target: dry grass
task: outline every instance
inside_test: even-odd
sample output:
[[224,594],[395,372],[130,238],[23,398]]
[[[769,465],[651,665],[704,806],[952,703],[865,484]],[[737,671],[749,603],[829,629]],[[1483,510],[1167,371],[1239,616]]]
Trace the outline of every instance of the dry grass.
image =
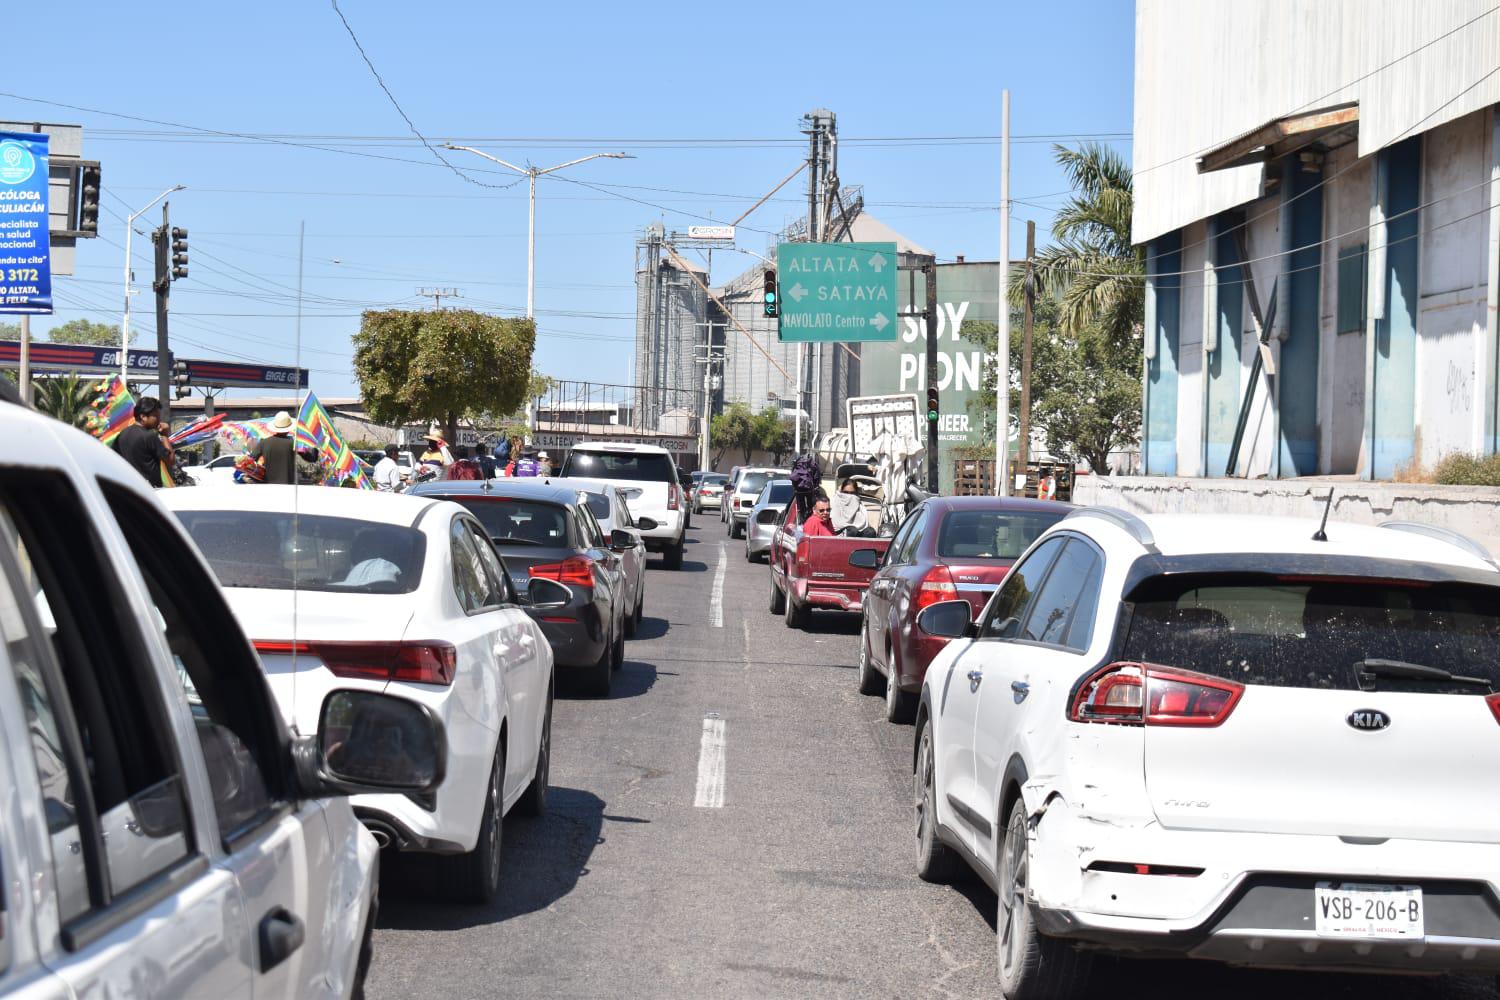
[[1442,458],[1432,470],[1432,482],[1444,485],[1500,486],[1500,455],[1475,456],[1461,453],[1453,453]]
[[1430,484],[1436,482],[1433,471],[1421,465],[1417,459],[1414,458],[1399,466],[1394,472],[1393,481],[1401,483],[1416,484]]

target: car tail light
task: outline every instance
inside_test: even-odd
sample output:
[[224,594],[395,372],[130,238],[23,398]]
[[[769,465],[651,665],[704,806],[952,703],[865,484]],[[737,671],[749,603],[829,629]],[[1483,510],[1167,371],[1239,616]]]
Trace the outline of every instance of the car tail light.
[[534,565],[529,570],[529,575],[553,580],[566,585],[591,588],[595,586],[594,567],[592,560],[582,556],[571,556],[559,563]]
[[914,612],[940,602],[957,599],[957,589],[949,569],[945,566],[940,565],[932,568],[925,576],[917,589],[913,603]]
[[676,511],[679,507],[679,487],[675,484],[669,484],[667,509]]
[[1497,722],[1500,722],[1500,693],[1488,695],[1485,700]]
[[391,680],[448,686],[452,684],[456,670],[456,647],[450,643],[438,641],[404,642],[350,642],[334,641],[292,642],[272,640],[256,640],[253,645],[259,652],[316,656],[335,676],[385,681]]
[[1073,722],[1133,725],[1211,727],[1224,723],[1244,693],[1244,685],[1195,672],[1141,663],[1120,662],[1108,665],[1086,678],[1075,693],[1068,718]]

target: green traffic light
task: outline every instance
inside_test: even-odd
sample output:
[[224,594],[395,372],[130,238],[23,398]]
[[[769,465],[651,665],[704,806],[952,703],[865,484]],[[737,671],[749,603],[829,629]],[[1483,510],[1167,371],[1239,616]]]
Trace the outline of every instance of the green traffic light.
[[927,419],[930,421],[936,421],[938,418],[938,412],[935,410],[929,410],[927,414]]

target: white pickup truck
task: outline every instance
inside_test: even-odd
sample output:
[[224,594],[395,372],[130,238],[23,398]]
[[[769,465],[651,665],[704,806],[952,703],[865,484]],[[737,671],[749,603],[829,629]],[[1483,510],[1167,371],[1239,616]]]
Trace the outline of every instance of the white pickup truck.
[[644,516],[656,522],[656,527],[640,531],[648,550],[662,552],[667,569],[680,569],[682,563],[688,499],[679,481],[677,466],[670,452],[658,446],[591,441],[578,443],[572,447],[560,473],[560,477],[588,479],[610,483],[620,488],[632,515],[638,518]]

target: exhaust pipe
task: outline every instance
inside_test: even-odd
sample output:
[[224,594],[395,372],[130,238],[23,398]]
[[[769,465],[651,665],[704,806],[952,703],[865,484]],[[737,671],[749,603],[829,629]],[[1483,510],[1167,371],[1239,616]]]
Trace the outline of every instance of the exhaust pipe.
[[386,824],[375,820],[365,819],[364,824],[374,838],[379,848],[383,850],[399,846],[400,838],[394,829]]

